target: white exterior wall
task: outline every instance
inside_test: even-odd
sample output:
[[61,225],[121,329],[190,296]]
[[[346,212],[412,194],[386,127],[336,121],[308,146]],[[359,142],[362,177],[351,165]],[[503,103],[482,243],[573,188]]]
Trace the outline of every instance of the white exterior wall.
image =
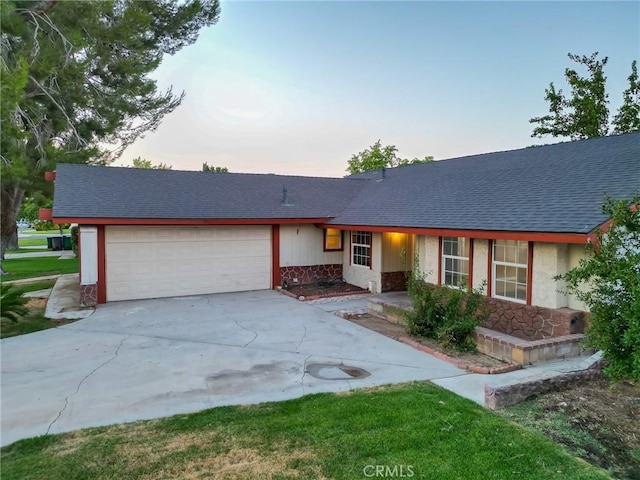
[[474,239],[473,248],[473,272],[472,285],[474,289],[480,289],[484,285],[483,291],[486,296],[488,289],[488,260],[489,250],[488,252],[489,241],[485,239]]
[[97,284],[98,280],[97,237],[97,227],[93,226],[79,226],[80,233],[79,237],[80,243],[80,253],[81,257],[80,268],[80,285],[90,285]]
[[[299,266],[333,264],[337,264],[342,263],[343,257],[343,251],[327,252],[323,251],[323,246],[324,239],[323,230],[312,225],[299,224],[301,225],[282,225],[280,228],[280,266],[284,267],[291,266]],[[348,249],[348,241],[347,232],[343,232],[343,248]]]
[[438,237],[426,236],[417,236],[417,249],[420,272],[424,277],[425,281],[429,283],[438,284],[438,262],[440,261],[438,257],[438,246],[439,244]]
[[566,294],[561,292],[565,285],[563,281],[556,281],[553,277],[566,272],[568,263],[568,248],[567,244],[544,243],[536,242],[533,247],[532,284],[532,295],[531,304],[535,306],[539,306],[551,308],[560,308],[569,306]]
[[392,272],[407,271],[412,269],[413,261],[413,236],[408,234],[400,233],[394,233],[384,232],[382,235],[382,272]]
[[[586,246],[577,244],[572,244],[568,246],[568,270],[578,266],[580,260],[587,257]],[[575,295],[567,295],[568,307],[577,310],[588,311],[588,307],[582,302],[575,297]],[[586,286],[582,289],[587,290]]]
[[351,265],[351,254],[350,231],[346,231],[343,240],[344,244],[343,261],[343,276],[346,282],[359,287],[367,289],[370,287],[370,282],[375,282],[375,287],[371,293],[381,293],[382,242],[382,234],[377,232],[372,232],[372,268],[356,265]]

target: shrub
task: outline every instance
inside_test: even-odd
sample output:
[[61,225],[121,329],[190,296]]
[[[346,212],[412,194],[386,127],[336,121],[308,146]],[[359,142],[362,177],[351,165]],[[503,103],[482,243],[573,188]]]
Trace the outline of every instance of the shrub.
[[0,287],[0,291],[1,301],[0,299],[1,309],[0,318],[8,320],[12,322],[17,323],[21,317],[27,314],[28,310],[25,306],[26,300],[18,290],[17,292],[11,284],[3,283]]
[[78,253],[78,226],[73,226],[75,227],[71,227],[70,231],[71,241],[72,250],[77,257]]
[[605,373],[616,381],[628,377],[640,381],[640,193],[630,202],[626,200],[614,201],[606,199],[602,210],[611,220],[610,228],[605,232],[598,231],[596,241],[587,245],[588,257],[581,260],[578,266],[559,278],[566,280],[568,291],[574,294],[589,307],[591,317],[590,326],[586,333],[586,339],[588,345],[602,350],[604,358],[608,360],[608,365],[605,369]]
[[486,317],[488,313],[484,296],[481,290],[456,289],[426,284],[422,276],[416,273],[417,267],[409,277],[408,284],[408,294],[413,304],[413,311],[406,314],[408,329],[409,333],[434,339],[443,346],[463,351],[475,351],[476,347],[473,336],[475,328],[482,317]]

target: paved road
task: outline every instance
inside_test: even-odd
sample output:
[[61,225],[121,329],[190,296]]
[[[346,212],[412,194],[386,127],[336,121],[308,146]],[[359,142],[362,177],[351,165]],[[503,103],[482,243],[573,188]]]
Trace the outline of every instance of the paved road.
[[[1,441],[2,446],[30,436],[195,411],[216,406],[288,399],[311,393],[333,391],[416,380],[449,379],[466,374],[450,364],[335,316],[319,307],[290,298],[273,291],[253,292],[111,303],[100,306],[89,318],[58,328],[2,340]],[[368,377],[352,378],[339,369],[340,364],[359,367],[370,373]],[[315,378],[310,372],[321,373],[336,380]]]

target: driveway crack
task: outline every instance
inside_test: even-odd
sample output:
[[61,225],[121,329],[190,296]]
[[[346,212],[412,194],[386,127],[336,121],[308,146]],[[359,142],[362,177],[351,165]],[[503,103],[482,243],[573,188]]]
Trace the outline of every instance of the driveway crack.
[[97,371],[115,359],[118,355],[121,347],[125,341],[130,336],[126,336],[121,340],[116,349],[113,355],[108,359],[85,375],[80,381],[77,386],[75,392],[65,397],[65,401],[64,405],[55,418],[48,426],[45,434],[49,434],[52,427],[58,420],[62,415],[68,406],[70,398],[77,395],[83,383],[92,375]]
[[303,327],[304,331],[302,336],[295,349],[296,354],[297,353],[299,352],[299,348],[304,340],[306,336],[307,332],[306,325],[303,325]]
[[303,363],[303,372],[300,384],[301,384],[302,393],[303,397],[305,395],[304,382],[305,377],[307,373],[306,368],[307,363],[309,359],[310,359],[312,355],[310,353],[305,359]]
[[[239,320],[234,319],[234,323],[237,325],[242,329],[253,334],[254,336],[250,341],[246,343],[243,347],[247,347],[256,340],[258,336],[257,332],[246,327],[241,324]],[[209,296],[205,299],[207,300],[207,304],[212,308],[220,308],[225,314],[229,315],[227,310],[223,307],[218,305],[219,306],[215,306],[211,304]]]

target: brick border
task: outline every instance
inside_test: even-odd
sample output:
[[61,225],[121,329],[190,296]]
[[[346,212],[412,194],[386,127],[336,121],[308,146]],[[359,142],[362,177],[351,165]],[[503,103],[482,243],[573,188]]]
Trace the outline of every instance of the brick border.
[[444,353],[427,346],[421,344],[407,337],[402,337],[398,340],[413,348],[428,354],[452,364],[459,368],[467,370],[473,373],[484,374],[501,374],[510,372],[521,369],[522,365],[516,363],[512,363],[501,367],[486,367],[468,363],[458,359],[456,359]]

